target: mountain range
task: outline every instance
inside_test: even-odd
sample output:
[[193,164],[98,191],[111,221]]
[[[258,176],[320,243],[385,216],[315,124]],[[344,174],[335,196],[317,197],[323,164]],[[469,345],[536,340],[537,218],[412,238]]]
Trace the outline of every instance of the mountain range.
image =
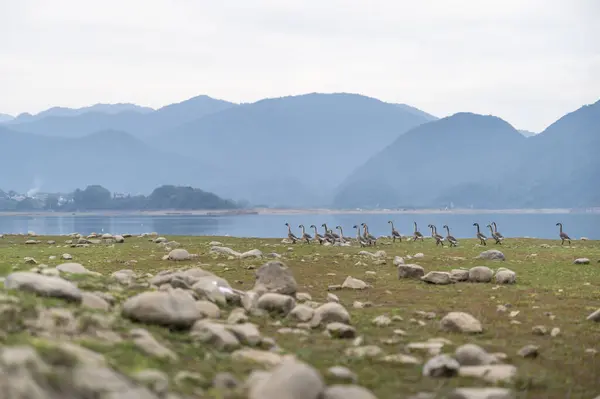
[[26,114],[0,119],[0,148],[10,149],[0,160],[0,168],[11,172],[0,174],[0,188],[25,191],[39,184],[44,191],[67,191],[98,183],[116,192],[145,193],[162,184],[183,184],[201,188],[227,198],[247,201],[255,205],[299,207],[328,206],[343,208],[454,206],[493,207],[591,206],[600,204],[600,192],[593,183],[600,175],[600,164],[595,153],[599,147],[600,102],[579,109],[563,117],[539,134],[518,130],[498,117],[462,112],[441,119],[409,105],[388,103],[361,95],[344,93],[312,94],[267,99],[247,104],[237,104],[203,95],[157,109],[128,104],[101,104],[75,109],[55,107],[35,115]]
[[600,205],[600,187],[595,183],[600,177],[600,158],[596,155],[600,146],[600,101],[565,115],[539,134],[526,137],[507,122],[493,116],[460,113],[419,126],[400,136],[382,151],[374,155],[350,174],[335,192],[334,206],[346,208],[401,207],[423,206],[432,207],[518,208],[545,207],[590,207]]

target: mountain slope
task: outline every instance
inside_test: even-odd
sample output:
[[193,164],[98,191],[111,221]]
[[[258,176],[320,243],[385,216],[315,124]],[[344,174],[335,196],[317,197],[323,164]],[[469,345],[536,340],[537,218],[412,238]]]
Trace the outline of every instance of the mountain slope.
[[[526,139],[508,123],[499,118],[468,113],[459,113],[448,117],[421,125],[402,135],[382,151],[372,157],[349,176],[338,189],[333,204],[338,207],[377,207],[420,206],[443,206],[454,200],[447,198],[439,198],[444,193],[475,182],[493,187],[496,183],[498,170],[503,171],[511,167],[517,153],[514,149],[519,147]],[[455,200],[460,200],[457,195]]]
[[[100,130],[111,129],[125,131],[137,137],[144,138],[163,130],[172,128],[204,116],[208,114],[226,109],[236,105],[225,101],[213,99],[207,96],[198,96],[182,102],[166,106],[159,109],[141,112],[123,107],[121,112],[106,112],[106,106],[101,104],[86,108],[86,112],[77,113],[83,109],[73,110],[54,108],[29,119],[20,117],[11,122],[10,129],[37,134],[61,137],[82,137]],[[38,116],[44,114],[43,118]]]
[[116,131],[103,131],[81,138],[74,139],[44,136],[12,131],[4,127],[0,127],[0,148],[11,149],[0,157],[0,169],[11,173],[0,173],[0,187],[25,192],[38,182],[44,191],[57,191],[66,192],[92,184],[99,184],[113,191],[148,193],[155,188],[163,184],[192,185],[209,191],[222,180],[226,179],[219,170],[204,163],[189,159],[150,147],[127,133]]
[[[398,106],[360,95],[342,93],[336,94],[312,94],[263,100],[255,103],[243,105],[212,114],[157,136],[153,142],[157,145],[171,145],[181,153],[219,165],[245,179],[247,183],[242,195],[252,202],[273,204],[285,201],[298,206],[304,206],[328,203],[333,188],[345,178],[352,168],[368,156],[380,150],[405,131],[428,121],[425,117],[404,110]],[[289,191],[294,189],[303,198],[292,197]]]
[[523,150],[524,154],[515,173],[508,175],[504,182],[506,186],[512,188],[513,195],[520,193],[527,206],[534,204],[538,207],[573,207],[600,206],[600,188],[597,183],[600,179],[600,158],[598,154],[600,147],[600,101],[593,104],[584,106],[564,116],[548,127],[541,133],[527,139]]
[[0,113],[0,123],[7,122],[8,122],[13,119],[15,118],[11,115],[5,114]]
[[109,104],[99,104],[101,103],[90,106],[78,108],[56,107],[51,108],[34,115],[27,113],[22,113],[12,120],[12,123],[22,123],[31,122],[49,117],[71,117],[80,115],[91,112],[94,112],[106,114],[117,114],[123,112],[129,112],[148,113],[154,111],[152,108],[139,106],[139,105],[127,103]]
[[535,135],[537,133],[526,130],[518,130],[523,136],[527,137],[531,137]]

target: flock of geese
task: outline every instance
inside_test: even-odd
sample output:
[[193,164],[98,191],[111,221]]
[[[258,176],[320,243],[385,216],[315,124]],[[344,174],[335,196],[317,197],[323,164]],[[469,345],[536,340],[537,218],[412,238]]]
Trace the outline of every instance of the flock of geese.
[[[298,226],[301,230],[301,236],[299,237],[292,232],[290,224],[286,222],[285,224],[288,229],[288,238],[293,244],[299,241],[308,243],[317,242],[320,244],[328,243],[333,244],[338,243],[343,244],[352,241],[352,238],[344,235],[343,228],[339,225],[335,227],[339,234],[328,228],[326,222],[321,225],[325,231],[322,236],[314,224],[309,227],[314,230],[314,236],[306,232],[305,227],[302,223]],[[359,243],[361,247],[376,245],[377,241],[376,237],[369,233],[368,225],[364,222],[359,225],[354,225],[352,229],[356,229],[356,235],[355,240]],[[458,240],[450,234],[450,229],[448,225],[442,226],[446,231],[446,237],[439,234],[435,225],[429,224],[428,226],[431,231],[431,237],[436,241],[436,246],[443,246],[446,241],[450,246],[454,247],[458,245]],[[498,230],[495,222],[492,222],[486,226],[490,231],[490,238],[494,240],[496,244],[502,244],[504,237]],[[472,223],[476,230],[476,238],[480,241],[481,245],[487,245],[488,236],[481,232],[479,223]],[[393,220],[387,221],[391,226],[391,237],[394,243],[397,240],[402,241],[402,236],[394,226]],[[571,245],[571,238],[564,232],[562,223],[556,223],[559,228],[559,235],[562,241],[561,246],[566,241]],[[416,222],[413,222],[414,226],[414,231],[412,237],[413,241],[419,240],[424,241],[424,236],[419,230]]]

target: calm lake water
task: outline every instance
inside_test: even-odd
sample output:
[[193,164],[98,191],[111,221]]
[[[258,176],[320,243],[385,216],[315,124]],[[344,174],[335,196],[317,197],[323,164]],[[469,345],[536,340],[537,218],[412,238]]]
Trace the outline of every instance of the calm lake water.
[[312,224],[317,225],[322,234],[321,224],[326,222],[331,229],[340,224],[344,229],[344,236],[355,236],[352,225],[367,222],[371,233],[377,236],[390,234],[389,219],[393,220],[397,229],[403,234],[411,234],[413,229],[412,222],[416,221],[422,234],[429,235],[427,224],[432,223],[438,226],[438,232],[442,233],[442,225],[449,224],[452,234],[458,238],[473,237],[475,233],[474,222],[478,222],[488,236],[490,231],[484,227],[491,221],[496,221],[499,231],[506,237],[558,238],[557,222],[563,222],[565,231],[574,239],[584,236],[590,239],[600,239],[600,213],[574,214],[293,214],[289,215],[271,214],[224,216],[178,215],[157,216],[153,215],[83,216],[0,216],[0,233],[25,233],[33,231],[41,235],[58,235],[76,232],[83,234],[94,232],[138,234],[155,231],[162,235],[208,235],[269,238],[286,236],[287,231],[285,223],[289,222],[297,236],[300,232],[297,226],[301,223],[308,227]]

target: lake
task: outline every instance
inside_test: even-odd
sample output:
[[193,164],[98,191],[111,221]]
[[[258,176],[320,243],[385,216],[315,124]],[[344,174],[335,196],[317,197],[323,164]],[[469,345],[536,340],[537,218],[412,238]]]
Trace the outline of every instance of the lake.
[[408,214],[404,213],[322,214],[309,213],[305,214],[266,214],[215,216],[193,215],[161,215],[131,214],[112,216],[90,215],[63,216],[43,215],[45,216],[5,215],[0,216],[0,234],[36,232],[41,235],[60,235],[76,232],[86,235],[93,232],[142,234],[155,231],[162,235],[206,235],[267,238],[276,237],[285,237],[287,233],[285,223],[289,222],[295,234],[300,235],[298,225],[302,223],[308,228],[311,224],[317,225],[322,234],[321,224],[326,222],[331,229],[340,224],[346,236],[355,236],[352,225],[367,222],[371,233],[377,236],[390,234],[390,227],[387,221],[393,219],[396,229],[404,235],[412,234],[413,229],[412,222],[416,220],[423,235],[429,235],[428,223],[437,225],[439,233],[445,235],[441,226],[448,224],[453,235],[458,238],[473,237],[475,233],[474,221],[480,223],[482,229],[489,237],[489,231],[485,226],[493,220],[497,223],[499,231],[506,237],[558,238],[557,222],[563,222],[565,231],[575,240],[583,236],[592,239],[600,239],[600,213],[523,213],[519,214],[495,213],[468,214],[454,213]]

